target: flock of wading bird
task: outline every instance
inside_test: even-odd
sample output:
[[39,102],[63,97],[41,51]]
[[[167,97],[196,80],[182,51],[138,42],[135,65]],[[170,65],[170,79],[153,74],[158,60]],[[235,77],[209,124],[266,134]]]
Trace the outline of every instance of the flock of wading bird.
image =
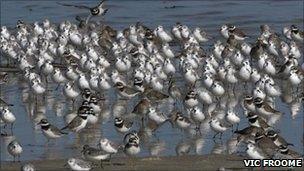
[[[159,128],[165,124],[172,124],[172,129],[180,129],[182,136],[197,140],[179,145],[176,149],[177,155],[185,155],[202,145],[202,139],[196,137],[204,137],[211,130],[215,133],[213,139],[221,138],[223,133],[234,131],[229,143],[229,154],[235,153],[240,146],[247,147],[244,151],[248,157],[256,159],[273,158],[302,158],[302,155],[293,150],[289,141],[280,136],[276,124],[283,115],[290,115],[277,110],[275,105],[279,100],[290,108],[291,117],[295,118],[303,104],[304,87],[303,82],[304,71],[303,56],[300,49],[303,48],[303,32],[295,25],[284,27],[281,33],[276,32],[267,25],[260,25],[260,35],[251,43],[246,42],[249,37],[237,26],[225,23],[220,29],[221,39],[217,41],[200,28],[191,29],[184,24],[176,23],[170,31],[161,26],[151,29],[139,22],[123,30],[116,30],[107,25],[89,20],[93,15],[104,15],[107,10],[103,8],[103,1],[98,7],[90,9],[91,13],[86,20],[76,17],[80,24],[64,21],[56,25],[47,19],[30,24],[19,19],[15,29],[9,29],[5,26],[1,26],[1,51],[2,59],[6,58],[8,64],[17,68],[21,76],[19,80],[30,89],[29,99],[38,105],[50,91],[61,91],[68,106],[76,111],[63,116],[66,126],[59,128],[44,115],[36,123],[47,140],[60,138],[71,132],[76,134],[93,125],[103,124],[106,117],[113,125],[113,134],[117,132],[122,135],[122,142],[114,142],[104,136],[98,141],[96,147],[87,145],[82,146],[82,158],[68,158],[67,165],[73,170],[89,170],[93,167],[92,163],[108,160],[117,153],[124,153],[128,156],[136,156],[141,150],[142,144],[150,140]],[[13,106],[1,98],[0,115],[3,128],[0,136],[7,136],[7,125],[11,125],[12,130],[15,121],[21,113],[12,113]],[[20,160],[23,149],[22,144],[17,138],[8,144],[7,149],[10,155]],[[7,72],[0,72],[1,85],[9,83],[11,74]],[[103,109],[110,97],[116,97],[110,111],[104,113]],[[241,118],[248,121],[248,126],[239,130],[238,128]],[[206,51],[203,46],[208,41],[214,42],[211,49]],[[34,170],[33,164],[25,164],[23,170]],[[158,155],[162,151],[158,149],[151,155]],[[58,85],[57,88],[50,86],[52,84]]]

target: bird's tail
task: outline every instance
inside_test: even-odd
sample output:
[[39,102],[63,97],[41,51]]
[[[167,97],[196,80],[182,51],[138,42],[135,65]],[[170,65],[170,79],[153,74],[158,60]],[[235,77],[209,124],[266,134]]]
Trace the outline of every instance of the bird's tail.
[[63,134],[67,135],[69,133],[65,132],[62,132],[61,130],[61,134]]
[[68,128],[68,126],[64,126],[66,127],[61,128],[61,130],[64,130]]
[[234,133],[237,134],[241,134],[242,132],[242,130],[235,130]]

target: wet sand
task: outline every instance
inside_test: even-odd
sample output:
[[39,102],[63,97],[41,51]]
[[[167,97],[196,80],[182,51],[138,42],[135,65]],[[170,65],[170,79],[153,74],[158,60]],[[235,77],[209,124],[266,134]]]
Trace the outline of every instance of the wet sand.
[[[113,158],[111,161],[111,165],[108,161],[103,163],[103,169],[99,166],[93,167],[95,168],[91,170],[100,170],[104,171],[109,170],[138,170],[142,171],[147,170],[208,170],[221,170],[225,171],[232,170],[242,171],[253,170],[261,170],[261,168],[245,168],[243,161],[243,157],[238,156],[234,155],[219,155],[213,154],[211,155],[205,155],[199,156],[195,155],[187,156],[163,157],[132,158],[126,158],[128,157],[120,158]],[[42,170],[46,171],[51,170],[69,170],[68,166],[64,166],[67,161],[62,159],[60,160],[53,160],[31,161],[32,164],[34,164],[37,170]],[[2,167],[0,170],[11,171],[20,169],[22,163],[2,162]],[[289,169],[277,168],[264,168],[264,170],[287,170]],[[303,170],[303,168],[298,168],[294,170]]]

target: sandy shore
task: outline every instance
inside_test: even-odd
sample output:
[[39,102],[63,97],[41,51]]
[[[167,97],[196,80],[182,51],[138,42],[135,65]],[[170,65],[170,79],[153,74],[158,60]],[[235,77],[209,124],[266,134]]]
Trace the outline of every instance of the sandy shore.
[[[191,156],[169,157],[159,157],[137,158],[133,159],[127,158],[113,158],[111,164],[105,161],[102,168],[98,166],[91,170],[138,170],[142,171],[147,170],[210,170],[220,170],[220,168],[227,171],[230,170],[244,171],[249,170],[262,170],[259,168],[245,168],[242,157],[233,155],[205,155],[201,156]],[[61,159],[59,160],[49,160],[31,161],[32,164],[34,164],[37,170],[42,170],[46,171],[51,170],[70,170],[65,166],[66,160]],[[10,171],[15,170],[20,170],[20,168],[22,163],[2,162],[0,170]],[[263,170],[287,170],[289,169],[275,168],[267,168]],[[299,168],[295,170],[301,170],[304,168]]]

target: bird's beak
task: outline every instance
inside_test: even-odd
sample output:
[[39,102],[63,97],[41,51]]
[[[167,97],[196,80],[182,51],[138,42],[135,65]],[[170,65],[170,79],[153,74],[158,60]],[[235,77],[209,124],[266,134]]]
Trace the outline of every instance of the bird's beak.
[[66,163],[65,162],[64,167],[67,167],[68,164]]

